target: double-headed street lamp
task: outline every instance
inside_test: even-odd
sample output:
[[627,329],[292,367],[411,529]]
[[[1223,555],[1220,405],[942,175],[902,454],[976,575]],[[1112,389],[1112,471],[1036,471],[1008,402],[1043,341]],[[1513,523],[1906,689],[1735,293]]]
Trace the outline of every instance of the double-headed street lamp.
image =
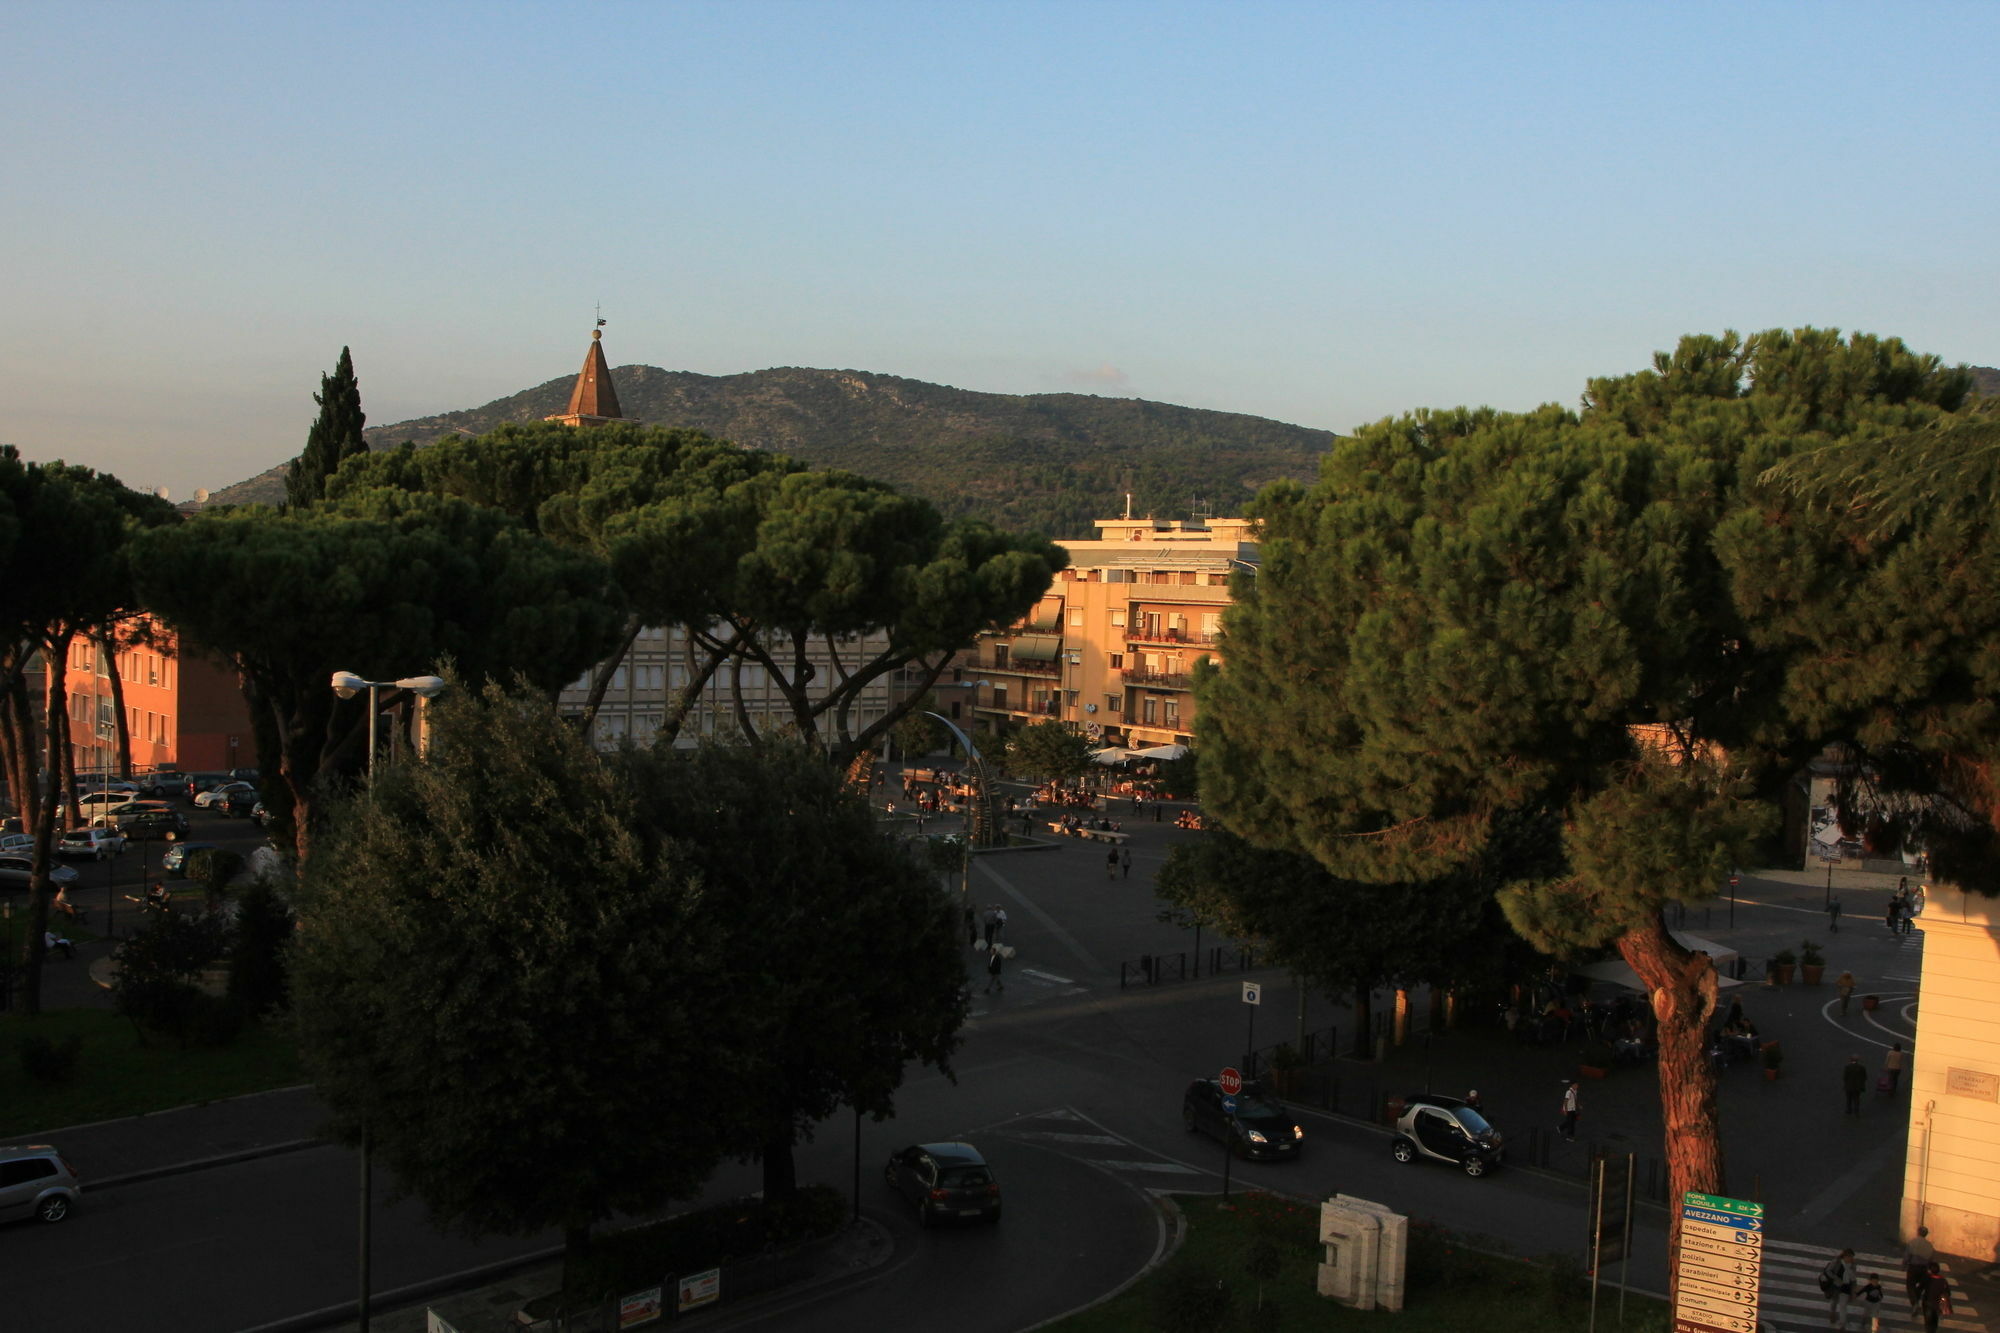
[[[438,676],[418,676],[389,681],[369,681],[349,671],[335,671],[331,677],[331,688],[342,699],[352,698],[365,689],[368,693],[368,752],[366,772],[372,783],[378,745],[379,699],[381,690],[408,689],[421,700],[436,697],[446,686],[446,682]],[[359,1257],[357,1324],[362,1333],[370,1329],[372,1169],[369,1128],[364,1117],[360,1148]]]

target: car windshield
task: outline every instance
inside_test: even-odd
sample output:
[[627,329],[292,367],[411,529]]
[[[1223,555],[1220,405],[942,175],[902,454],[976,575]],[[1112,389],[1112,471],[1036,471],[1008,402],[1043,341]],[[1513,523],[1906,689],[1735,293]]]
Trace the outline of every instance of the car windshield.
[[1461,1107],[1452,1109],[1452,1114],[1467,1131],[1474,1136],[1491,1133],[1493,1128],[1478,1112],[1468,1107]]
[[983,1186],[991,1183],[991,1175],[985,1167],[968,1167],[948,1168],[942,1171],[940,1177],[940,1185],[945,1187],[960,1188]]
[[1285,1110],[1276,1102],[1260,1094],[1252,1093],[1242,1093],[1237,1098],[1237,1117],[1244,1119],[1272,1119],[1283,1118],[1286,1114]]

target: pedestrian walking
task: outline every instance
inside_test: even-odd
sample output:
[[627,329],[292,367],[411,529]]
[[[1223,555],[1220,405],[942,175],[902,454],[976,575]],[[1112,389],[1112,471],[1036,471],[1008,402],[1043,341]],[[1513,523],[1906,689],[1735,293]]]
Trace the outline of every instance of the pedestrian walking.
[[976,947],[979,942],[979,926],[977,916],[973,908],[969,905],[964,908],[963,917],[968,934],[968,947]]
[[1858,1055],[1852,1055],[1842,1070],[1842,1081],[1846,1105],[1846,1114],[1859,1116],[1861,1099],[1868,1082],[1865,1068]]
[[1884,1056],[1884,1068],[1883,1077],[1887,1085],[1887,1090],[1893,1092],[1899,1088],[1900,1078],[1906,1063],[1906,1053],[1900,1040],[1896,1041]]
[[1939,1264],[1935,1259],[1928,1263],[1920,1296],[1920,1307],[1925,1333],[1936,1333],[1941,1317],[1953,1313],[1948,1281],[1941,1273]]
[[1886,925],[1891,934],[1901,934],[1900,918],[1904,905],[1901,893],[1891,897],[1886,909]]
[[1844,1018],[1849,1012],[1849,1007],[1856,983],[1851,971],[1843,971],[1836,982],[1836,988],[1839,999],[1840,1013]]
[[1907,1300],[1913,1315],[1918,1313],[1929,1268],[1936,1256],[1935,1248],[1928,1239],[1928,1227],[1919,1226],[1915,1237],[1906,1244],[1904,1255],[1904,1271]]
[[1836,897],[1828,901],[1826,908],[1829,918],[1829,928],[1831,933],[1839,933],[1839,921],[1842,911],[1842,907],[1840,899]]
[[993,945],[999,926],[999,910],[997,905],[989,905],[983,919],[984,935],[984,942],[989,951]]
[[1577,1080],[1571,1079],[1567,1081],[1561,1103],[1562,1116],[1559,1131],[1566,1140],[1574,1141],[1577,1123],[1580,1112],[1580,1085]]
[[1884,1295],[1880,1274],[1869,1274],[1856,1295],[1862,1309],[1868,1320],[1868,1333],[1882,1333],[1881,1303]]
[[989,948],[987,965],[988,981],[986,992],[991,994],[996,988],[1004,994],[1004,981],[1002,976],[1003,964],[1003,954],[1001,948]]
[[1133,861],[1131,850],[1127,847],[1121,850],[1120,860],[1123,877],[1129,879]]
[[1106,865],[1107,879],[1116,879],[1118,875],[1119,863],[1119,857],[1118,850],[1114,847],[1108,852]]
[[1845,1248],[1823,1268],[1817,1282],[1823,1297],[1829,1300],[1829,1328],[1844,1328],[1846,1310],[1851,1304],[1856,1291],[1854,1252],[1851,1248]]

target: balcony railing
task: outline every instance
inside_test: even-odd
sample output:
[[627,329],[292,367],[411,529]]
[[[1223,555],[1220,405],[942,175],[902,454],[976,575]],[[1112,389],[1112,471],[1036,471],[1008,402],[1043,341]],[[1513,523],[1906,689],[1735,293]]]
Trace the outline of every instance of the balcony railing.
[[1048,661],[1012,659],[1004,663],[997,661],[980,666],[979,670],[1056,678],[1060,669],[1056,662]]
[[1203,645],[1214,644],[1220,640],[1220,633],[1185,629],[1130,627],[1126,630],[1125,638],[1128,642]]
[[1125,681],[1129,684],[1151,685],[1184,690],[1191,688],[1191,678],[1187,673],[1152,670],[1141,668],[1128,668],[1123,672]]

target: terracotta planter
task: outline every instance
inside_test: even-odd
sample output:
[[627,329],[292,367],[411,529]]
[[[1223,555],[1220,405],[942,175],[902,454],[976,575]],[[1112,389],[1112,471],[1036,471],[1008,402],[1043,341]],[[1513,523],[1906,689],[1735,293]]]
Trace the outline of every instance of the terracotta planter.
[[1767,1081],[1777,1081],[1780,1071],[1776,1068],[1766,1067],[1763,1072]]
[[1862,1007],[1865,1013],[1877,1010],[1880,1004],[1879,996],[1870,994],[1862,997]]
[[1582,1078],[1605,1079],[1609,1071],[1603,1068],[1585,1064],[1579,1067],[1579,1073]]
[[1815,985],[1820,983],[1823,976],[1824,964],[1806,964],[1802,966],[1803,979],[1806,984]]
[[1790,984],[1793,980],[1795,969],[1795,964],[1776,964],[1777,979],[1780,985]]

